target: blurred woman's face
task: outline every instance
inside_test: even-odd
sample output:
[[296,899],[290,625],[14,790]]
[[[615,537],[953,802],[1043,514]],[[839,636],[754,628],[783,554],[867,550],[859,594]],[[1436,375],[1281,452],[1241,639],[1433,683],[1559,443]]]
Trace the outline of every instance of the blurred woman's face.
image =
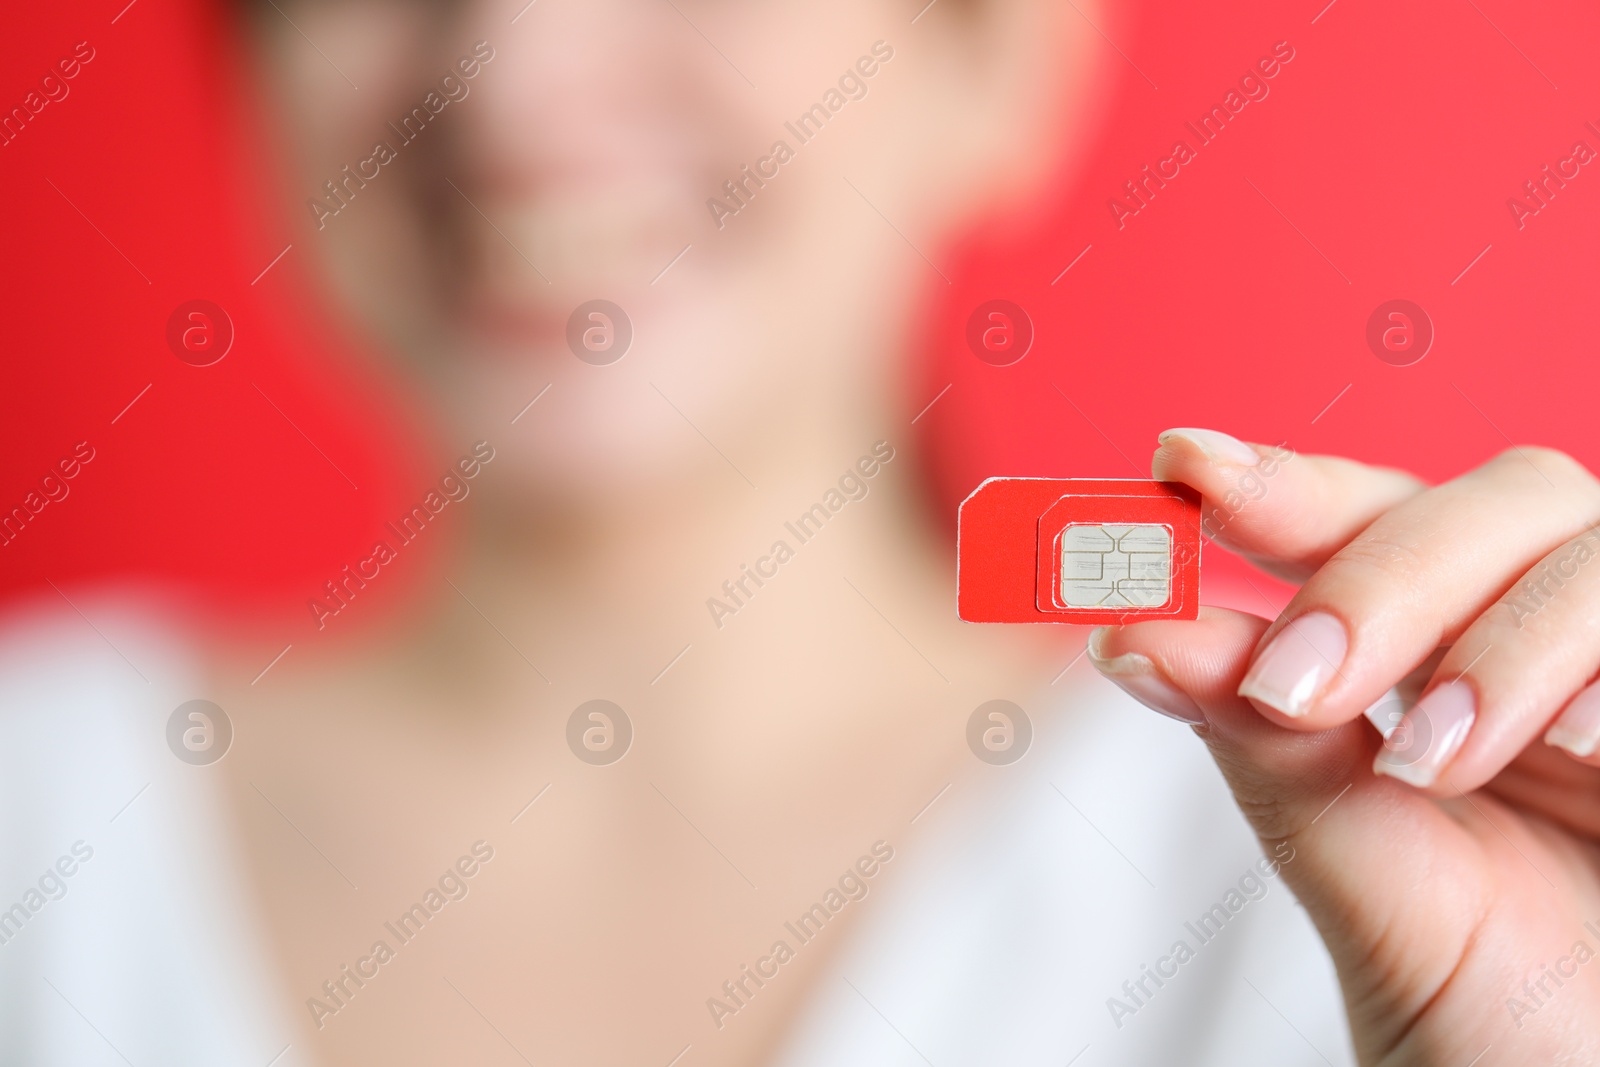
[[[922,14],[903,0],[783,0],[755,5],[714,0],[299,0],[258,8],[258,40],[290,161],[284,180],[305,238],[343,305],[385,346],[403,355],[443,407],[447,431],[466,441],[487,437],[519,468],[521,489],[600,498],[697,477],[737,479],[700,434],[757,482],[780,443],[870,423],[897,386],[891,361],[908,307],[919,292],[946,283],[931,263],[947,233],[981,201],[1049,160],[1037,145],[1063,87],[1043,71],[1082,71],[1082,31],[1041,30],[1050,18],[1010,0],[986,8],[945,0]],[[578,306],[597,299],[620,307],[597,318]],[[548,385],[548,392],[512,426],[511,419]],[[631,345],[614,358],[630,325]]]

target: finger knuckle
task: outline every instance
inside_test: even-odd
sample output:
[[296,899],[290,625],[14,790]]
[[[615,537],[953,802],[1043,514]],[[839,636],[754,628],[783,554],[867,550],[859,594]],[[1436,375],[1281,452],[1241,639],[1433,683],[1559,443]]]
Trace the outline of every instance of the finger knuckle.
[[1263,840],[1272,841],[1288,839],[1300,829],[1297,816],[1297,809],[1285,803],[1281,795],[1274,795],[1263,790],[1236,787],[1235,794],[1237,804],[1256,833]]
[[[1491,650],[1499,645],[1516,640],[1531,620],[1536,617],[1542,602],[1531,603],[1523,584],[1519,582],[1488,607],[1480,617],[1471,624],[1471,633],[1476,641],[1481,641],[1485,649]],[[1458,646],[1464,638],[1457,641]]]
[[1391,583],[1399,576],[1420,572],[1426,568],[1427,560],[1423,548],[1404,537],[1390,532],[1370,532],[1345,545],[1323,568],[1340,586],[1350,582],[1364,583],[1374,581]]
[[1547,481],[1559,487],[1578,488],[1591,492],[1600,489],[1600,483],[1585,465],[1564,451],[1553,447],[1536,445],[1511,446],[1494,458],[1493,463],[1516,472],[1520,475],[1542,483]]
[[1266,841],[1287,840],[1300,830],[1302,816],[1299,803],[1290,803],[1280,782],[1263,773],[1252,763],[1235,752],[1213,745],[1213,753],[1234,795],[1237,806],[1259,838]]

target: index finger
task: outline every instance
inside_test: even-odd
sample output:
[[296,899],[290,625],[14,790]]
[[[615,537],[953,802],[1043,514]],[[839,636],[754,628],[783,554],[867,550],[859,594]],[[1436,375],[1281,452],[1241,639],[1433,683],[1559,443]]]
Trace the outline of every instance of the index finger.
[[1183,482],[1202,494],[1202,530],[1213,542],[1240,554],[1268,572],[1296,583],[1303,581],[1382,514],[1428,488],[1421,480],[1404,472],[1331,456],[1302,455],[1287,447],[1248,443],[1212,429],[1180,428],[1162,432],[1152,463],[1152,476],[1158,480]]

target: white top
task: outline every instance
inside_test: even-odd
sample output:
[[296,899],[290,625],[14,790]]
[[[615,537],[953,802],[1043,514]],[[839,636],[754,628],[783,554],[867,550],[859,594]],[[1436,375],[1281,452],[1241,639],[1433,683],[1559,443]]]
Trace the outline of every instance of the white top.
[[[1306,918],[1278,877],[1261,877],[1261,854],[1201,744],[1185,727],[1145,711],[1081,664],[1028,708],[1035,730],[1030,752],[1010,767],[974,764],[892,844],[896,855],[870,883],[871,907],[778,1057],[780,1067],[1223,1065],[1353,1065],[1333,966]],[[178,705],[204,695],[185,687],[195,673],[181,651],[137,615],[79,601],[94,621],[56,606],[0,621],[0,1063],[48,1067],[128,1063],[184,1067],[303,1067],[315,1058],[292,1045],[292,1017],[267,960],[227,827],[219,822],[215,773],[177,760],[166,746],[166,719]],[[1182,962],[1171,954],[1180,940],[1190,947]],[[1143,966],[1169,974],[1158,987]]]
[[[1127,1067],[1343,1067],[1356,1064],[1333,966],[1310,921],[1263,855],[1202,743],[1188,727],[1146,710],[1081,662],[1036,702],[1055,713],[1030,713],[1036,731],[1030,751],[1013,766],[989,767],[957,784],[909,829],[917,833],[877,903],[874,924],[860,929],[779,1060],[780,1067],[957,1067],[961,1065]],[[1158,986],[1144,967],[1170,974]]]
[[93,1067],[129,1063],[144,1067],[302,1067],[309,1061],[289,1046],[292,1030],[254,933],[227,827],[220,825],[213,769],[182,764],[166,747],[165,723],[175,707],[201,695],[184,687],[194,672],[149,623],[112,605],[71,595],[93,624],[59,599],[44,610],[11,614],[0,625],[0,940],[0,1063],[33,1067]]

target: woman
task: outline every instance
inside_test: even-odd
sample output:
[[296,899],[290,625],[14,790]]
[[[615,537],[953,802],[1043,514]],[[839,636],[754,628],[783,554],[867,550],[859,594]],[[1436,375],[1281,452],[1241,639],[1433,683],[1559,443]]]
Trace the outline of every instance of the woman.
[[[1325,960],[1278,879],[1291,885],[1332,951],[1361,1062],[1514,1062],[1584,1058],[1596,990],[1572,951],[1593,898],[1587,768],[1535,738],[1597,666],[1581,628],[1583,572],[1520,629],[1486,637],[1496,595],[1587,522],[1595,486],[1571,461],[1530,449],[1431,492],[1407,476],[1183,430],[1164,436],[1152,474],[1194,485],[1214,506],[1268,457],[1271,490],[1229,520],[1228,545],[1307,585],[1265,644],[1266,621],[1226,611],[1098,633],[1089,657],[1113,682],[1204,736],[1266,847],[1255,844],[1196,747],[1168,720],[1130,718],[1103,684],[1062,668],[1061,633],[961,626],[951,610],[949,553],[921,512],[901,360],[921,292],[940,281],[924,253],[1051,171],[1037,144],[1068,144],[1085,123],[1097,37],[1080,12],[1019,0],[909,8],[886,2],[748,10],[707,3],[395,3],[276,4],[251,12],[257,61],[289,163],[282,182],[334,301],[394,352],[457,445],[382,542],[309,600],[308,639],[269,671],[222,647],[196,666],[96,611],[108,642],[83,648],[67,623],[14,643],[6,679],[21,714],[10,727],[17,797],[42,796],[72,767],[73,797],[39,812],[31,855],[61,839],[82,888],[30,916],[9,945],[19,1062],[192,1062],[1123,1063],[1337,1062],[1351,1058]],[[1379,739],[1358,717],[1441,644],[1447,673],[1475,702],[1423,703],[1439,731],[1406,730],[1382,778],[1369,771]],[[470,551],[441,568],[414,612],[372,627],[365,595],[436,521],[455,523]],[[975,707],[1002,698],[1032,712],[1033,744],[1016,763],[978,761],[966,738]],[[170,710],[199,695],[223,710],[237,743],[201,773],[171,755],[212,745],[215,713],[180,720],[168,753]],[[1546,962],[1562,973],[1513,1018],[1500,1003]],[[1497,517],[1486,544],[1461,540],[1464,513]],[[77,823],[103,828],[97,858],[76,859]],[[132,692],[112,651],[149,675]]]

